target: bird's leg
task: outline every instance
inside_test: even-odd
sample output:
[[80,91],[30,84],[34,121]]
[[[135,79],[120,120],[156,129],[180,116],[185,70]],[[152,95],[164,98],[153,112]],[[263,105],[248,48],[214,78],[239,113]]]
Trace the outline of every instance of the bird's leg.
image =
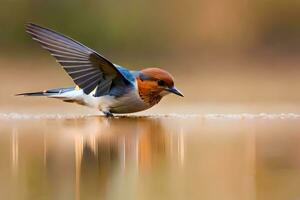
[[110,118],[110,117],[114,117],[114,116],[111,112],[107,111],[102,111],[105,115],[105,117]]

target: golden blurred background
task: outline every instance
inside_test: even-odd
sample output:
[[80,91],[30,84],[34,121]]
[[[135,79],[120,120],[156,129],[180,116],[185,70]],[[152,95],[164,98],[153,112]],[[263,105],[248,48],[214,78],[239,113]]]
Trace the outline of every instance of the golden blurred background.
[[[72,37],[101,53],[115,63],[133,69],[138,69],[151,66],[160,67],[168,70],[175,76],[177,85],[185,95],[184,100],[174,96],[168,97],[162,101],[160,106],[149,111],[158,113],[165,112],[235,112],[296,112],[300,98],[300,82],[298,78],[300,74],[300,22],[300,2],[295,0],[228,0],[146,1],[137,1],[133,0],[125,1],[100,1],[90,0],[86,1],[56,0],[39,1],[33,0],[2,0],[0,10],[0,24],[2,28],[0,32],[0,56],[1,80],[0,109],[6,111],[16,111],[33,112],[32,106],[37,107],[49,108],[49,112],[85,110],[81,107],[59,103],[52,100],[13,97],[15,93],[39,90],[72,85],[73,83],[50,55],[39,47],[24,31],[24,24],[29,21],[45,26]],[[231,109],[225,108],[231,104]]]
[[[107,1],[97,0],[2,0],[0,8],[0,156],[0,198],[16,200],[47,199],[169,199],[250,200],[259,199],[286,200],[299,198],[300,168],[299,150],[300,76],[300,0],[193,0],[179,1],[113,0]],[[127,116],[108,119],[97,116],[100,112],[76,105],[64,103],[52,99],[15,97],[14,94],[72,85],[72,81],[50,55],[45,51],[24,32],[25,22],[32,22],[56,30],[77,40],[97,51],[115,63],[131,69],[138,69],[146,67],[163,67],[174,75],[177,87],[185,94],[184,99],[173,95],[165,97],[159,105],[141,114],[155,114],[150,116]],[[155,115],[161,114],[176,113],[175,115]],[[197,115],[181,115],[185,113]]]

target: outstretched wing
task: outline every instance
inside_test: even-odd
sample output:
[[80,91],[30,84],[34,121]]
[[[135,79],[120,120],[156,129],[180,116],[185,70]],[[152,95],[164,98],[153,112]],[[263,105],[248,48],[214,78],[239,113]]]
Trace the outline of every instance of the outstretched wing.
[[30,34],[34,40],[40,43],[42,47],[50,52],[52,56],[56,57],[57,62],[61,64],[66,72],[67,72],[76,84],[87,94],[91,93],[96,87],[96,91],[95,96],[100,96],[108,94],[113,83],[119,85],[125,85],[130,84],[130,81],[108,60],[93,50],[74,40],[68,37],[56,32],[46,28],[30,23],[26,25],[26,32]]

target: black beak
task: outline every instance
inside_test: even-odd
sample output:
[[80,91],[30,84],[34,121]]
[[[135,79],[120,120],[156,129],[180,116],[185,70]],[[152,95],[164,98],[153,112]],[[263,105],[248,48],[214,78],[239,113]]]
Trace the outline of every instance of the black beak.
[[184,95],[174,86],[170,88],[166,88],[166,90],[179,96],[184,97]]

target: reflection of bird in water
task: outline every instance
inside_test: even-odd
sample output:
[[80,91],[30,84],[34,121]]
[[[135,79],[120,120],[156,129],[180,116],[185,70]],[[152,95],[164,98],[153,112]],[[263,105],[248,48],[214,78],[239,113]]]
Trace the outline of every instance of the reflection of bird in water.
[[118,165],[122,168],[125,168],[126,163],[134,164],[138,168],[147,167],[151,162],[152,157],[159,155],[161,156],[166,154],[166,147],[169,143],[168,141],[169,137],[165,132],[158,120],[149,118],[124,118],[107,122],[106,120],[93,118],[83,123],[70,124],[71,130],[68,127],[68,132],[75,133],[75,147],[75,151],[80,152],[80,162],[94,160],[102,167],[108,163],[114,163]]
[[[76,199],[82,196],[86,196],[90,197],[94,195],[98,197],[105,196],[110,188],[110,184],[122,181],[126,178],[137,180],[142,173],[146,174],[151,171],[155,171],[160,168],[162,163],[168,168],[176,166],[177,155],[178,134],[176,126],[171,121],[159,118],[131,117],[110,119],[95,117],[86,117],[88,118],[68,119],[58,121],[47,120],[50,129],[44,132],[42,140],[37,140],[38,145],[43,152],[36,154],[28,153],[31,161],[33,154],[35,159],[38,157],[45,170],[45,182],[47,191],[59,194],[65,189],[69,194],[71,188],[75,190]],[[12,165],[15,172],[18,172],[19,159],[19,155],[23,156],[26,154],[20,153],[24,147],[19,148],[18,131],[15,129],[12,139]],[[34,171],[43,172],[30,167]],[[34,147],[30,149],[36,151]]]
[[[169,138],[161,125],[159,120],[147,118],[124,118],[113,120],[108,123],[106,119],[97,118],[93,118],[83,123],[78,123],[70,124],[71,130],[67,127],[69,132],[75,133],[75,143],[76,181],[76,185],[79,185],[81,196],[88,194],[97,194],[100,196],[106,193],[106,186],[110,179],[118,174],[122,174],[129,171],[138,172],[150,169],[153,164],[152,160],[156,157],[162,158],[167,156],[168,150]],[[97,186],[96,189],[92,187]]]
[[173,78],[170,73],[159,68],[147,68],[140,71],[131,71],[118,65],[114,64],[93,50],[70,38],[51,30],[39,26],[34,24],[27,24],[26,31],[38,42],[55,57],[75,83],[77,87],[72,87],[52,89],[39,92],[27,93],[23,93],[18,95],[33,96],[43,96],[60,99],[66,102],[72,102],[98,109],[103,112],[106,116],[112,116],[112,113],[131,113],[145,110],[153,106],[159,102],[163,96],[172,93],[180,96],[184,96],[175,88]]

